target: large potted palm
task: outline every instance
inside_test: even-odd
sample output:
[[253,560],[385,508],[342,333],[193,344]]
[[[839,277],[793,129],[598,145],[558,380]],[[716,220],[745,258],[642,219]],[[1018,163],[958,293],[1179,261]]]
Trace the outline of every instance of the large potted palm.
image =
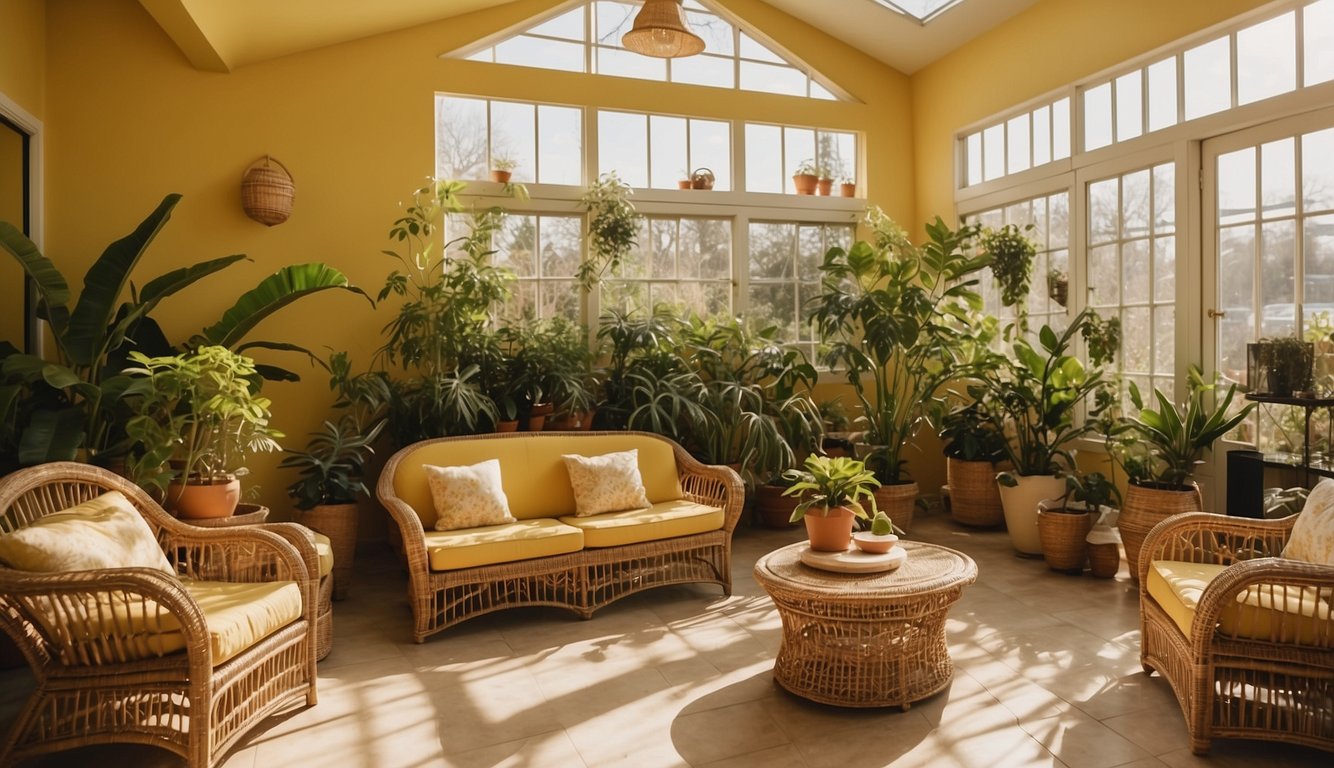
[[1128,387],[1136,415],[1118,421],[1108,438],[1109,453],[1127,472],[1129,483],[1119,522],[1132,579],[1137,577],[1138,556],[1145,536],[1158,522],[1174,514],[1203,510],[1199,486],[1192,479],[1195,468],[1216,440],[1234,429],[1249,416],[1256,404],[1250,403],[1232,413],[1232,403],[1238,387],[1232,383],[1210,408],[1205,399],[1216,387],[1205,383],[1198,367],[1192,365],[1189,371],[1189,394],[1185,403],[1177,406],[1162,392],[1154,389],[1157,411],[1147,405],[1133,382]]
[[[1013,547],[1022,555],[1042,555],[1037,516],[1039,501],[1063,496],[1067,484],[1062,476],[1074,469],[1073,446],[1077,440],[1098,430],[1098,419],[1114,402],[1110,395],[1097,395],[1108,390],[1101,366],[1111,361],[1120,339],[1119,321],[1114,318],[1104,322],[1092,309],[1084,309],[1061,334],[1044,325],[1034,342],[1022,337],[1012,344],[1012,355],[982,375],[994,403],[998,426],[1007,433],[1006,454],[1014,469],[998,474],[1003,511]],[[1073,341],[1081,334],[1088,343],[1088,366],[1072,354]],[[1078,417],[1085,404],[1089,406],[1082,420]]]
[[981,304],[974,276],[990,263],[988,255],[970,256],[966,250],[977,229],[969,225],[953,231],[938,218],[926,227],[929,240],[920,247],[911,245],[902,229],[877,209],[872,209],[865,220],[875,233],[874,242],[859,241],[849,248],[830,248],[821,266],[822,288],[811,314],[823,342],[822,362],[833,368],[842,368],[863,409],[860,419],[866,441],[865,462],[881,484],[877,500],[900,529],[909,530],[918,488],[907,469],[906,448],[937,402],[937,389],[957,374],[955,351],[966,345],[969,309]]

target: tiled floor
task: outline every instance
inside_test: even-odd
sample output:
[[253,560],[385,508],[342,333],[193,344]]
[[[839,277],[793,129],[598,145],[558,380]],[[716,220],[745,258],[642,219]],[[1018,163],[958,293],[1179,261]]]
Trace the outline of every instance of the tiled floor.
[[[911,537],[960,549],[977,559],[981,576],[950,613],[949,640],[957,674],[948,690],[903,712],[842,710],[800,700],[773,686],[770,671],[779,642],[780,618],[750,573],[758,555],[802,537],[797,531],[738,530],[734,547],[735,595],[725,599],[715,586],[670,587],[627,598],[584,622],[561,610],[523,609],[480,617],[417,646],[410,641],[404,578],[390,558],[371,547],[359,554],[360,579],[348,600],[335,605],[335,650],[320,666],[320,705],[280,717],[251,736],[224,764],[230,768],[308,766],[426,768],[431,766],[544,768],[690,766],[698,768],[931,766],[1069,766],[1076,768],[1175,766],[1328,766],[1334,757],[1316,750],[1257,742],[1218,740],[1208,760],[1190,755],[1182,716],[1164,679],[1142,675],[1138,661],[1137,595],[1123,571],[1115,581],[1055,574],[1040,561],[1015,558],[1004,533],[964,531],[940,516],[919,517]],[[44,766],[169,766],[180,761],[152,747],[110,746],[68,752],[26,764]],[[25,673],[0,673],[0,728],[6,724],[30,682]]]

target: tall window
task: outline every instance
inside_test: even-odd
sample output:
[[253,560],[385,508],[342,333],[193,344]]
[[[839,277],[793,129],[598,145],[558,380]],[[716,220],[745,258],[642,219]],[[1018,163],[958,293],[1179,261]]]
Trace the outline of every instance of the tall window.
[[1122,325],[1122,344],[1115,363],[1126,381],[1133,381],[1147,399],[1155,387],[1173,399],[1175,363],[1176,222],[1175,217],[1175,169],[1169,162],[1088,184],[1089,222],[1087,260],[1088,304],[1105,318],[1118,317]]
[[451,96],[436,94],[436,175],[442,178],[459,179],[484,179],[497,160],[505,159],[514,163],[513,178],[517,182],[575,185],[583,184],[582,151],[582,110],[574,107]]
[[651,58],[623,49],[620,38],[629,31],[642,4],[633,1],[593,0],[481,50],[466,49],[459,54],[468,60],[734,89],[830,100],[838,98],[820,82],[809,67],[785,57],[727,19],[703,1],[687,0],[683,4],[688,25],[705,41],[706,51],[694,56],[672,59]]
[[753,221],[749,225],[749,278],[747,320],[755,327],[777,326],[780,338],[797,342],[813,361],[817,339],[811,325],[806,319],[811,309],[810,299],[819,295],[821,276],[819,268],[828,249],[835,246],[850,247],[856,231],[852,225],[836,224],[808,224],[791,222]]
[[[971,222],[994,229],[1010,223],[1025,228],[1032,225],[1025,233],[1035,243],[1037,250],[1033,264],[1030,291],[1025,306],[1029,328],[1036,333],[1044,324],[1063,330],[1067,323],[1067,308],[1073,306],[1069,286],[1069,217],[1070,213],[1069,196],[1066,191],[1037,197],[981,212],[969,218]],[[999,287],[988,271],[982,280],[982,292],[986,311],[999,317],[1003,323],[1015,322],[1015,310],[1001,305]]]
[[650,216],[643,219],[635,250],[622,262],[619,276],[603,280],[601,302],[602,311],[614,308],[624,311],[647,312],[659,305],[668,305],[686,313],[693,312],[705,316],[729,316],[732,312],[732,248],[731,223],[729,219],[662,216]]

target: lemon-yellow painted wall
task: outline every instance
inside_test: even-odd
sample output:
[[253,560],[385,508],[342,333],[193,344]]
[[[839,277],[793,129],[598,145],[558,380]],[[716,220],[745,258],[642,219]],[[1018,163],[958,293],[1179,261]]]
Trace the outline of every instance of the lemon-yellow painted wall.
[[0,5],[0,92],[38,120],[42,120],[45,109],[45,79],[46,13],[44,0],[4,0]]
[[953,209],[954,135],[965,126],[1265,4],[1266,0],[1044,0],[911,76],[916,168],[915,186],[916,218],[920,221]]
[[[170,191],[185,197],[135,273],[138,284],[182,264],[239,252],[251,258],[165,301],[156,314],[173,340],[183,339],[216,319],[239,294],[282,265],[317,260],[329,262],[374,294],[389,270],[387,230],[398,214],[397,205],[433,171],[433,95],[436,91],[802,124],[872,133],[868,183],[878,202],[900,219],[912,216],[912,145],[907,78],[757,0],[737,0],[726,7],[761,27],[770,38],[813,63],[861,102],[836,103],[438,59],[438,55],[508,27],[556,5],[552,0],[524,0],[492,10],[239,68],[227,74],[196,71],[135,0],[64,0],[47,6],[47,87],[46,252],[75,284],[104,245],[129,231]],[[329,292],[285,309],[261,325],[251,337],[350,350],[362,366],[368,361],[391,308],[375,311],[355,296]],[[239,203],[240,178],[248,164],[267,153],[284,162],[296,180],[295,212],[287,223],[268,229],[244,216]],[[277,424],[297,447],[327,414],[331,399],[320,372],[309,369],[302,383],[269,385]],[[282,488],[292,478],[276,470],[276,456],[253,462],[261,500],[283,517],[289,509]]]

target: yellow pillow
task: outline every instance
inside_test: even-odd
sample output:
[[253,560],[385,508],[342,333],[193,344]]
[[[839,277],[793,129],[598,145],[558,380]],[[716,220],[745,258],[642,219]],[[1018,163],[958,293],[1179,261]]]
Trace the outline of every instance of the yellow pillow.
[[578,517],[647,508],[651,506],[646,494],[638,464],[638,449],[631,449],[626,451],[610,453],[594,457],[566,454],[562,456],[570,477]]
[[25,527],[8,534],[0,534],[0,560],[16,569],[37,572],[56,572],[131,567],[154,568],[175,576],[175,572],[144,518],[121,492],[112,491],[73,507],[47,515]]
[[492,459],[472,465],[443,467],[428,465],[424,467],[437,515],[435,530],[444,531],[512,523],[516,521],[509,511],[508,501],[502,486],[499,460]]
[[1324,565],[1334,565],[1334,480],[1326,478],[1321,480],[1310,493],[1295,523],[1291,535],[1281,555],[1286,558]]

